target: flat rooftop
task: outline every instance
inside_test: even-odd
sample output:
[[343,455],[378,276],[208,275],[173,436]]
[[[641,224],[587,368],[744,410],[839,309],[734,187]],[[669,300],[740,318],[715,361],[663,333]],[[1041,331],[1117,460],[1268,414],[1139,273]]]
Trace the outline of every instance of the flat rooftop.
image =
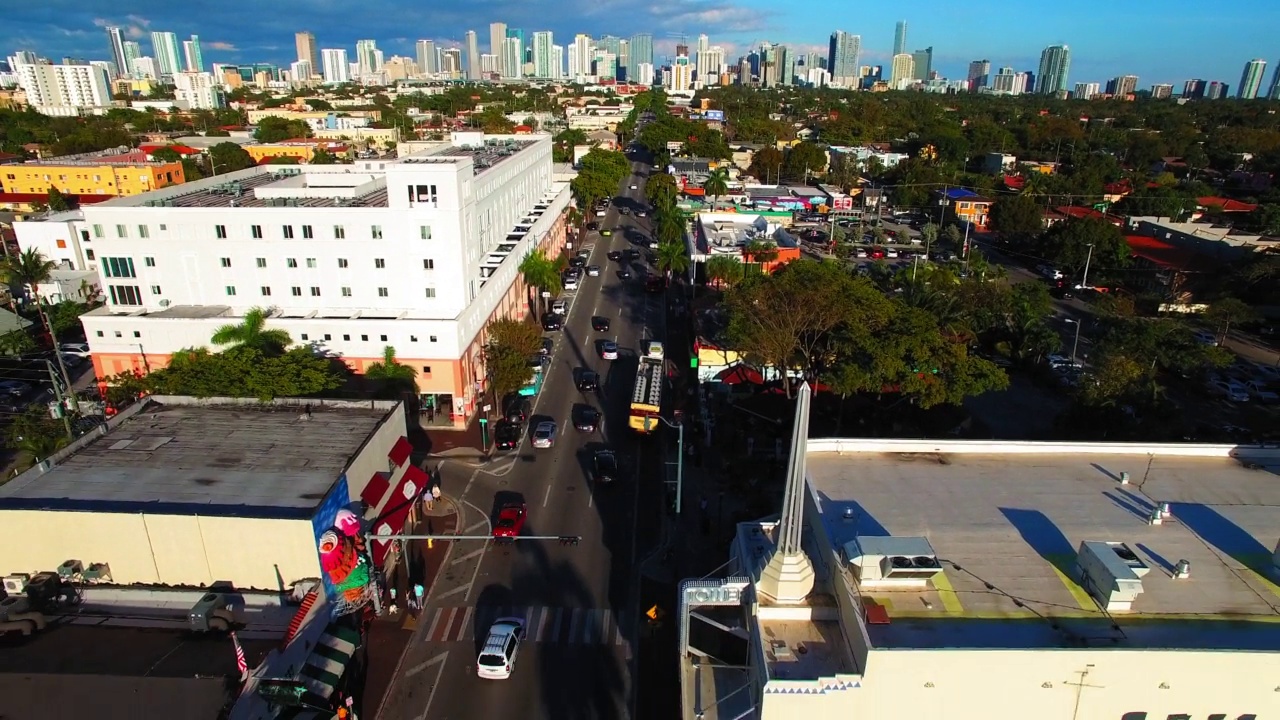
[[279,405],[215,405],[152,401],[104,435],[99,435],[42,474],[36,468],[0,486],[0,509],[33,509],[250,516],[277,518],[307,518],[389,411],[348,407],[334,408],[315,401],[310,419],[304,419],[299,407]]
[[[164,631],[140,628],[111,628],[53,622],[43,631],[26,638],[10,634],[0,640],[0,691],[4,697],[7,717],[48,719],[170,717],[215,720],[224,706],[234,699],[238,670],[230,641],[221,635],[197,636],[184,631]],[[278,637],[271,640],[240,639],[250,668],[255,667],[279,642]]]
[[[835,549],[860,536],[926,537],[945,571],[923,589],[862,588],[860,602],[882,606],[889,622],[867,626],[873,646],[916,648],[965,647],[1022,648],[1094,645],[1147,648],[1275,650],[1280,644],[1280,576],[1272,568],[1272,555],[1280,530],[1280,465],[1251,469],[1232,459],[1131,455],[1048,454],[890,453],[808,454],[809,486],[821,509],[821,523]],[[1081,585],[1076,560],[1081,541],[1124,542],[1150,569],[1129,612],[1105,614]],[[1169,503],[1172,517],[1159,526],[1147,522],[1158,503]],[[1190,562],[1190,578],[1173,579],[1175,564],[1184,559]],[[1129,472],[1131,484],[1120,484],[1121,472]],[[852,584],[855,577],[845,568],[843,575]]]

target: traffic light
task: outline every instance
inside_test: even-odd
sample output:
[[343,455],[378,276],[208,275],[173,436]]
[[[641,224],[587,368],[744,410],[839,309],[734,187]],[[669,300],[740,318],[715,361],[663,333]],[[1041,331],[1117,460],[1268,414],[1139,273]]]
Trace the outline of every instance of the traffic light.
[[560,544],[566,546],[577,546],[581,540],[580,536],[560,536],[559,539]]

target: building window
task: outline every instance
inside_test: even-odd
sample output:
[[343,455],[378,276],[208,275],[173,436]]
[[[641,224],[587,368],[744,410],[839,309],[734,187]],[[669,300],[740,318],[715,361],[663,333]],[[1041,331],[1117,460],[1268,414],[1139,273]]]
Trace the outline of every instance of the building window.
[[103,259],[103,273],[106,277],[113,278],[135,278],[136,274],[134,265],[132,258],[124,257],[108,257]]
[[436,298],[436,289],[431,287],[425,288],[425,293],[427,298]]
[[300,335],[301,340],[306,341],[310,338],[309,337],[308,334],[304,333]]
[[429,342],[434,343],[438,342],[438,337],[434,335],[430,335],[432,336],[429,336]]
[[366,334],[362,334],[361,337],[361,341],[363,342],[367,342],[368,340],[368,335]]
[[118,238],[124,238],[128,237],[127,232],[127,227],[121,223],[116,226],[116,233]]
[[261,286],[260,290],[262,296],[271,296],[271,288],[268,286]]
[[138,286],[117,286],[113,285],[109,287],[109,293],[113,304],[118,305],[127,305],[138,306],[142,304],[141,295],[140,290]]
[[291,292],[292,296],[299,297],[303,294],[300,286],[291,286]]
[[385,269],[385,259],[379,258],[375,258],[375,269]]
[[144,257],[144,265],[147,267],[155,267],[156,265],[154,257]]
[[384,298],[389,296],[388,288],[384,287],[380,287],[377,289],[378,297],[384,297]]
[[294,239],[294,230],[292,225],[286,225],[282,226],[283,236],[286,239]]
[[215,226],[215,235],[217,239],[226,239],[227,235],[226,226],[220,224]]
[[423,260],[423,266],[425,270],[434,270],[434,260],[429,258]]
[[263,235],[261,225],[251,225],[251,234],[252,238],[257,239],[262,239]]
[[432,234],[431,227],[423,224],[420,228],[420,235],[422,240],[428,240],[432,239]]
[[92,225],[93,237],[98,238],[104,237],[103,226],[99,224]]
[[162,294],[161,291],[161,286],[157,285],[152,285],[150,288],[152,295],[158,295]]
[[344,226],[340,225],[336,225],[333,227],[334,237],[336,239],[345,239],[345,230]]
[[306,258],[306,266],[311,269],[317,268],[317,260],[314,258]]
[[163,232],[167,231],[167,224],[161,224],[159,225],[159,229],[162,233]]
[[286,264],[288,268],[298,268],[298,263],[296,258],[286,258]]
[[339,258],[337,262],[340,269],[344,269],[348,268],[348,260],[344,258]]
[[267,268],[267,262],[265,258],[256,258],[256,266],[259,268]]
[[382,239],[383,237],[381,226],[375,225],[371,227],[371,235],[372,239]]
[[415,335],[410,335],[410,342],[414,342],[414,343],[418,342],[418,337]]
[[222,257],[224,258],[220,258],[220,266],[223,268],[231,268],[231,259],[227,257]]
[[345,286],[341,288],[341,293],[342,297],[352,297],[352,291],[350,287],[345,287]]
[[302,225],[302,235],[304,239],[313,239],[313,229],[311,225]]
[[57,239],[56,244],[57,248],[64,249],[68,246],[66,240],[62,239]]
[[149,238],[149,231],[147,225],[138,225],[138,236],[144,239]]
[[118,338],[122,337],[122,332],[117,330],[118,331],[114,331],[114,335],[117,339]]
[[385,342],[388,340],[388,336],[384,334],[380,335],[380,340],[381,342]]
[[350,341],[350,336],[349,334],[345,334],[341,337],[343,337],[343,341]]
[[426,365],[422,366],[422,373],[425,375],[430,375],[432,371],[432,370],[431,366],[424,366]]
[[100,330],[98,331],[96,331],[96,336],[99,337],[104,337],[104,332]]
[[86,259],[90,261],[95,260],[95,254],[94,250],[90,249],[86,249]]
[[436,203],[438,198],[436,185],[416,185],[409,188],[410,197],[410,201],[416,203]]
[[133,331],[133,337],[135,338],[139,338],[142,336],[141,335],[140,331]]
[[321,294],[320,287],[316,286],[310,286],[310,293],[312,297],[319,297]]
[[228,296],[236,296],[236,290],[235,286],[226,286],[225,290]]
[[331,339],[331,334],[327,333],[323,335],[323,339],[326,341],[330,341]]

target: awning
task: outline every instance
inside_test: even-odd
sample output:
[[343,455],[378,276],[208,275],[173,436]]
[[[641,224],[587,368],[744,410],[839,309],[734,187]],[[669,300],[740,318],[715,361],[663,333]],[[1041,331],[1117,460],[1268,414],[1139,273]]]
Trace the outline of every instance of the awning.
[[[412,508],[413,502],[428,487],[429,479],[425,471],[416,466],[409,466],[394,492],[390,494],[380,512],[379,519],[373,524],[372,533],[375,538],[380,535],[395,535],[403,532],[406,519]],[[381,566],[391,545],[390,541],[379,541],[375,539],[372,544],[372,556],[375,567]]]
[[359,644],[360,638],[359,631],[346,625],[330,624],[317,640],[315,647],[299,672],[298,680],[314,698],[310,704],[320,707],[328,705],[345,671],[347,665]]
[[397,440],[390,451],[388,456],[392,463],[397,467],[403,465],[410,455],[412,450],[411,444],[405,437],[401,436]]
[[379,471],[374,473],[369,482],[361,493],[360,497],[366,504],[369,508],[378,508],[389,487],[390,481],[390,477],[387,473]]
[[717,374],[716,379],[726,384],[732,385],[741,384],[763,384],[764,380],[761,374],[753,368],[743,364],[739,364],[721,371]]

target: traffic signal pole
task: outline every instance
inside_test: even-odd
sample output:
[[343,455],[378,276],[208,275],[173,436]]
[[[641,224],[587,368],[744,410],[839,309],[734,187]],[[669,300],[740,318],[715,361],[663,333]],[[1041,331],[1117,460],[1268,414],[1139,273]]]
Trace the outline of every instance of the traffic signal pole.
[[558,541],[566,545],[577,545],[581,540],[581,536],[520,536],[505,538],[496,538],[491,535],[447,535],[425,534],[397,534],[391,535],[369,534],[365,539],[373,541],[394,541],[417,540],[444,541],[496,541],[502,543],[510,541]]

